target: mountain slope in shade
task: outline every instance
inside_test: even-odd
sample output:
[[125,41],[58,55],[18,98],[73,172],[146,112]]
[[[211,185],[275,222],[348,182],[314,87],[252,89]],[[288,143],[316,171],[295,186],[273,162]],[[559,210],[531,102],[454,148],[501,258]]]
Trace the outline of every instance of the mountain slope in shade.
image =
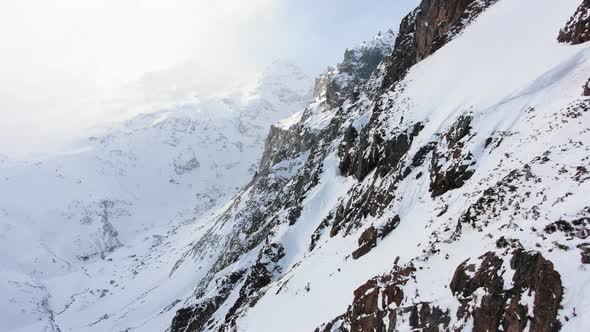
[[[179,226],[192,223],[221,206],[251,180],[261,155],[270,124],[299,110],[307,104],[311,97],[312,80],[297,66],[287,61],[276,61],[267,68],[252,86],[221,95],[202,99],[191,97],[161,111],[139,115],[79,144],[75,151],[28,161],[13,161],[3,157],[0,167],[2,185],[0,191],[0,250],[2,254],[2,292],[3,329],[8,330],[23,326],[25,330],[36,331],[39,327],[26,328],[26,324],[40,319],[38,324],[50,326],[47,320],[59,321],[66,311],[69,301],[83,301],[85,307],[115,291],[116,283],[110,283],[112,276],[107,271],[123,269],[130,274],[130,282],[137,274],[150,259],[138,258],[156,251]],[[108,278],[98,289],[88,286],[103,277]],[[130,300],[133,290],[122,301]],[[56,323],[63,331],[66,325]]]

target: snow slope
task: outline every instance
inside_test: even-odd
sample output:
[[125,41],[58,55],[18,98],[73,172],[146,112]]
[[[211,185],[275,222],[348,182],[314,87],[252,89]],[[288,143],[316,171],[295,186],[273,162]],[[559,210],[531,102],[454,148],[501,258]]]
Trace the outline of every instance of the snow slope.
[[[378,66],[368,80],[345,79],[354,83],[351,90],[339,80],[337,73],[319,80],[313,102],[302,112],[278,123],[271,132],[263,160],[273,160],[225,212],[226,218],[216,221],[208,238],[227,239],[230,249],[192,247],[197,251],[219,256],[207,277],[199,283],[201,291],[173,318],[172,331],[311,331],[320,326],[320,331],[453,330],[496,330],[502,321],[535,330],[532,326],[545,326],[550,330],[579,331],[590,325],[588,314],[590,291],[584,239],[588,236],[588,186],[589,98],[582,95],[590,70],[590,46],[557,43],[557,35],[581,1],[500,0],[496,1],[463,1],[473,5],[457,15],[436,8],[459,1],[426,1],[403,21],[395,47],[417,47],[414,52],[397,49]],[[474,266],[465,278],[474,278],[485,257],[496,257],[500,267],[477,282],[496,282],[496,288],[485,286],[450,291],[464,261]],[[413,24],[444,26],[446,15],[459,26],[429,41],[443,43],[429,55],[429,46],[411,42],[420,32]],[[526,264],[538,273],[536,284],[521,284]],[[286,177],[273,168],[296,164]],[[395,287],[399,303],[392,303],[390,286]],[[497,316],[488,302],[500,302]],[[390,66],[409,65],[407,73]],[[280,148],[288,141],[293,148]],[[385,79],[394,72],[394,81]]]
[[[81,330],[83,325],[76,325],[78,320],[90,324],[118,305],[119,314],[125,302],[152,288],[151,280],[159,282],[167,276],[172,267],[160,268],[160,264],[173,264],[184,238],[197,231],[209,214],[221,206],[250,181],[258,164],[270,124],[303,108],[310,99],[312,80],[294,64],[281,60],[270,64],[253,85],[208,98],[190,97],[160,111],[138,115],[76,145],[71,151],[31,160],[11,160],[7,157],[0,161],[1,186],[0,193],[0,238],[2,294],[3,330],[37,331],[45,328]],[[149,314],[154,314],[170,303],[155,302]],[[66,319],[70,306],[76,312],[72,321]],[[82,310],[87,310],[89,317],[78,313]],[[106,328],[98,323],[96,329],[101,331]],[[181,291],[174,295],[180,297],[187,292]],[[140,278],[144,281],[136,284],[135,278]]]
[[[345,52],[344,60],[316,80],[313,100],[305,106],[298,103],[279,84],[291,76],[289,69],[268,87],[238,98],[193,102],[213,111],[193,131],[208,147],[191,144],[197,163],[179,133],[194,133],[185,118],[203,119],[201,112],[157,113],[128,124],[114,136],[142,137],[137,131],[163,132],[174,153],[165,158],[148,158],[156,143],[147,140],[142,165],[159,165],[157,176],[122,167],[152,186],[138,202],[128,199],[98,201],[89,214],[96,233],[84,233],[83,226],[68,231],[67,236],[98,237],[87,260],[65,255],[84,250],[44,229],[47,240],[37,242],[36,227],[6,227],[22,233],[8,244],[23,251],[28,247],[17,242],[29,237],[33,243],[49,243],[38,263],[27,260],[31,252],[6,262],[4,292],[11,295],[1,308],[10,313],[9,330],[137,331],[396,331],[543,330],[584,331],[590,324],[590,279],[588,274],[590,223],[590,148],[590,97],[582,95],[590,72],[590,44],[558,44],[557,34],[580,5],[580,0],[425,0],[401,22],[397,37],[391,32]],[[206,163],[198,157],[219,144],[218,160],[230,160],[236,153],[235,134],[259,143],[261,139],[242,132],[240,124],[220,136],[203,132],[237,119],[256,122],[257,113],[271,109],[269,100],[294,106],[269,132],[262,155],[251,156],[248,143],[242,146],[254,164],[242,188],[234,188],[237,177],[248,172],[244,163],[235,168],[208,166],[211,171],[201,178],[192,173]],[[25,226],[34,223],[21,201],[35,193],[21,188],[53,188],[54,183],[32,187],[37,171],[18,177],[23,185],[11,185],[15,193],[22,189],[20,210],[10,206],[0,211],[4,217],[22,213]],[[179,203],[193,192],[216,201],[195,209],[192,195],[186,206]],[[258,112],[226,117],[237,104],[255,105]],[[158,193],[164,192],[173,204],[166,216]],[[219,196],[209,181],[220,171]],[[5,160],[6,170],[22,170]],[[3,258],[15,249],[5,246]],[[118,140],[105,135],[107,145]],[[51,257],[54,248],[67,248]],[[45,174],[58,170],[52,163]],[[59,195],[45,194],[48,198],[59,200]],[[114,153],[103,160],[118,160]],[[179,190],[158,190],[165,185]],[[140,220],[163,221],[143,224]]]
[[[423,271],[418,272],[421,299],[443,304],[449,300],[447,285],[456,267],[467,258],[473,259],[489,250],[496,249],[496,240],[501,236],[518,238],[526,248],[541,250],[553,262],[563,278],[566,289],[562,319],[565,331],[581,331],[590,324],[588,315],[580,315],[572,319],[572,311],[583,312],[590,310],[590,277],[586,267],[579,262],[579,253],[554,250],[554,245],[543,243],[541,248],[537,248],[538,237],[530,230],[551,221],[575,215],[587,205],[590,194],[588,184],[555,177],[557,168],[575,169],[579,165],[587,166],[590,155],[587,148],[580,147],[565,151],[559,150],[573,141],[590,142],[588,113],[577,119],[563,119],[563,112],[573,102],[580,99],[581,88],[590,72],[590,49],[588,45],[572,46],[556,43],[557,33],[578,6],[580,1],[501,0],[485,12],[455,40],[412,68],[403,82],[405,90],[398,95],[384,95],[383,99],[406,100],[404,105],[395,104],[381,119],[386,128],[422,121],[426,126],[415,139],[407,155],[414,155],[420,147],[436,139],[466,111],[473,113],[472,132],[476,133],[478,142],[473,151],[477,163],[475,174],[465,186],[436,199],[430,198],[428,177],[414,178],[421,171],[428,175],[427,166],[412,173],[408,179],[399,184],[398,197],[382,216],[364,221],[366,225],[381,224],[391,216],[399,215],[402,221],[398,228],[367,255],[353,261],[350,256],[363,229],[345,238],[326,238],[319,248],[308,254],[281,279],[271,285],[262,298],[237,325],[240,331],[276,331],[280,325],[282,331],[309,331],[345,312],[353,297],[353,291],[367,280],[390,270],[396,257],[400,257],[400,265],[417,258]],[[546,193],[549,204],[541,211],[542,221],[534,221],[520,215],[511,221],[521,228],[506,230],[502,225],[512,219],[504,214],[493,219],[493,224],[482,232],[468,231],[461,242],[437,246],[441,252],[426,262],[422,258],[433,240],[433,233],[439,233],[435,238],[445,239],[445,228],[454,229],[461,214],[480,196],[482,191],[503,178],[512,170],[529,162],[546,151],[551,151],[551,164],[534,166],[544,185],[532,185],[537,191]],[[484,150],[485,139],[499,133],[506,135],[500,147],[491,152]],[[540,202],[533,200],[523,202],[521,209],[527,211]],[[320,214],[305,222],[319,224],[327,214]],[[346,191],[339,191],[335,196],[346,197]],[[410,326],[398,327],[399,332],[409,330]],[[335,197],[324,197],[325,201],[333,201]],[[448,209],[444,215],[436,217],[444,209]],[[560,205],[559,197],[567,197]]]

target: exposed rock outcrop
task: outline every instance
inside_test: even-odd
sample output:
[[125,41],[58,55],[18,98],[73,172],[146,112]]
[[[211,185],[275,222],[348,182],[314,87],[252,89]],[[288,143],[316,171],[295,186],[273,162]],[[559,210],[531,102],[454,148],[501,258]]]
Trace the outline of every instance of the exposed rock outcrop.
[[532,173],[530,165],[525,164],[523,168],[511,171],[507,176],[497,183],[484,191],[479,199],[473,204],[467,208],[465,212],[461,215],[458,225],[459,230],[463,224],[469,224],[473,227],[479,229],[483,226],[488,225],[490,216],[499,216],[503,208],[502,207],[518,205],[518,198],[515,197],[517,188],[524,183],[529,183],[538,181],[538,177]]
[[[210,272],[197,289],[207,289],[232,265],[247,264],[240,290],[222,306],[229,311],[217,310],[212,327],[229,330],[234,329],[252,306],[269,304],[259,298],[275,299],[287,292],[298,294],[310,292],[295,275],[305,266],[304,259],[328,252],[333,237],[354,236],[352,247],[344,249],[343,264],[352,264],[370,260],[381,242],[393,243],[396,232],[426,232],[420,243],[411,243],[414,256],[388,274],[371,279],[355,291],[353,301],[347,311],[316,331],[393,331],[398,330],[453,331],[467,330],[471,326],[477,331],[499,330],[520,331],[527,329],[555,331],[559,328],[557,313],[563,297],[562,279],[551,263],[539,252],[524,251],[532,246],[512,233],[498,236],[497,229],[531,233],[542,239],[544,222],[535,228],[519,228],[518,222],[541,219],[538,207],[521,208],[534,198],[541,202],[549,200],[542,191],[526,191],[546,178],[533,167],[547,164],[549,152],[526,163],[510,159],[510,153],[496,153],[523,126],[498,122],[484,127],[481,122],[492,118],[486,112],[468,104],[455,105],[440,117],[435,101],[433,107],[415,116],[413,95],[404,96],[404,88],[412,89],[411,80],[401,81],[410,68],[448,43],[496,0],[423,0],[418,9],[403,19],[393,52],[379,63],[384,50],[347,51],[343,63],[330,70],[317,81],[314,100],[299,116],[276,126],[271,130],[258,174],[216,222],[208,243],[221,248]],[[478,241],[486,241],[485,254],[458,265],[457,255],[465,259],[473,253],[452,251],[463,247],[449,248],[465,237],[485,233]],[[259,259],[269,240],[285,243],[285,250],[295,250],[264,265]],[[438,273],[427,264],[433,259],[440,268],[448,259],[454,262],[441,278],[431,278],[430,274]],[[583,261],[590,261],[590,246],[577,242]],[[311,242],[302,249],[290,236],[304,234]],[[530,106],[521,112],[522,121],[532,121],[534,109]],[[573,176],[585,181],[587,172],[581,164]],[[520,141],[510,141],[523,150],[528,136],[520,135]],[[426,210],[418,212],[414,207],[422,204]],[[535,137],[543,136],[545,132],[533,132]],[[480,169],[498,173],[480,174]],[[494,221],[499,225],[493,230],[489,227]],[[210,250],[204,243],[199,250]],[[565,120],[551,125],[560,126]]]
[[574,45],[584,43],[590,40],[590,0],[583,0],[582,3],[566,24],[565,27],[560,30],[558,37],[558,41],[562,43],[568,43]]
[[328,106],[333,107],[339,107],[352,94],[358,95],[362,87],[362,83],[368,79],[385,57],[392,52],[396,35],[391,29],[383,33],[380,32],[372,41],[363,43],[359,46],[345,50],[343,61],[334,68],[329,68],[316,82],[314,93],[316,97],[324,96]]
[[189,308],[183,308],[178,311],[173,319],[171,327],[173,331],[188,331],[186,332],[200,331],[206,327],[210,319],[217,310],[229,296],[232,291],[244,276],[244,271],[237,271],[229,274],[222,279],[217,281],[217,290],[216,295],[210,298],[202,300],[201,302]]
[[[450,293],[461,303],[457,309],[440,304],[420,300],[421,287],[429,287],[415,282],[416,267],[412,264],[402,267],[396,266],[391,273],[371,279],[355,290],[353,302],[346,312],[332,321],[319,327],[315,332],[326,332],[330,331],[351,332],[398,331],[400,324],[419,331],[462,331],[468,328],[471,321],[473,331],[525,331],[559,331],[560,325],[557,316],[563,296],[563,288],[560,275],[554,269],[553,264],[539,253],[516,249],[509,259],[492,252],[485,253],[473,264],[468,260],[459,265],[452,276],[448,276]],[[510,284],[505,284],[506,269],[510,269],[513,276]]]
[[[450,289],[461,303],[457,318],[466,322],[472,317],[474,325],[474,331],[495,331],[501,327],[506,331],[523,331],[528,325],[530,331],[558,331],[560,326],[557,318],[557,314],[563,295],[563,289],[560,275],[555,271],[551,262],[547,260],[539,253],[526,251],[519,249],[512,254],[510,261],[510,267],[514,272],[512,280],[512,287],[505,285],[502,270],[503,260],[493,252],[489,252],[482,256],[479,266],[465,262],[457,268],[450,284]],[[479,290],[485,290],[477,296],[472,296]],[[532,302],[524,299],[533,296]],[[480,298],[481,304],[477,303]]]
[[[411,279],[416,269],[411,265],[401,267],[397,265],[390,274],[373,278],[369,280],[354,291],[354,298],[346,313],[336,318],[331,322],[327,323],[316,329],[316,332],[327,332],[336,331],[345,332],[356,331],[354,332],[378,331],[382,332],[395,330],[397,314],[395,308],[400,307],[404,298],[403,286]],[[415,319],[417,328],[420,324],[420,318]],[[405,310],[407,317],[411,310]],[[393,309],[389,308],[394,305]]]
[[389,220],[383,225],[377,229],[375,226],[371,226],[364,231],[361,235],[358,240],[358,247],[352,254],[353,259],[357,259],[363,256],[369,252],[375,247],[377,246],[377,242],[385,237],[398,226],[400,222],[400,218],[396,214],[396,216]]
[[281,162],[282,161],[292,159],[301,153],[308,150],[311,146],[314,136],[308,132],[301,132],[300,126],[294,125],[293,127],[285,128],[276,125],[272,125],[269,133],[265,142],[265,151],[262,157],[259,168],[259,173],[267,174],[271,171],[271,167]]
[[[422,163],[429,152],[434,150],[437,158],[433,158],[431,171],[432,185],[431,189],[433,198],[449,190],[460,187],[473,175],[472,167],[474,163],[468,150],[462,151],[462,144],[457,144],[456,151],[450,151],[469,131],[469,123],[472,118],[467,115],[445,134],[446,142],[433,142],[419,151],[416,156],[406,156],[415,138],[419,135],[424,125],[423,123],[401,123],[396,126],[386,126],[380,116],[387,105],[378,103],[371,110],[372,114],[368,123],[360,130],[354,127],[346,128],[344,139],[339,147],[340,173],[353,176],[364,183],[353,189],[348,200],[342,203],[334,214],[330,235],[334,236],[342,229],[347,229],[343,234],[348,234],[352,228],[358,227],[366,216],[377,216],[395,199],[394,194],[397,182],[412,171],[400,162],[411,157],[416,167]],[[374,76],[381,85],[381,89],[392,90],[395,84],[403,78],[408,69],[421,60],[437,51],[456,36],[471,22],[496,0],[477,1],[469,0],[425,0],[411,13],[402,20],[393,51],[375,71]],[[442,149],[437,146],[447,145]]]
[[[270,237],[279,225],[286,224],[292,226],[296,224],[301,215],[303,201],[307,192],[317,185],[323,168],[323,162],[327,155],[333,152],[333,141],[340,138],[342,133],[341,122],[345,117],[340,105],[353,91],[348,88],[360,87],[383,57],[390,52],[393,42],[393,33],[389,31],[370,42],[347,51],[344,62],[335,69],[325,74],[316,84],[316,99],[302,113],[299,118],[289,123],[280,123],[272,127],[265,145],[265,150],[257,174],[244,192],[237,196],[228,207],[217,219],[214,225],[185,255],[197,255],[201,257],[214,252],[212,268],[200,282],[195,293],[197,298],[201,298],[213,282],[220,277],[216,275],[238,261],[239,257],[245,253],[255,250]],[[232,303],[227,304],[231,309],[224,319],[213,323],[217,326],[231,326],[236,318],[260,296],[264,293],[264,288],[278,271],[256,263],[250,268],[239,297]],[[318,124],[327,116],[321,112],[342,112],[340,117],[333,116],[332,121]],[[182,312],[186,315],[186,309]]]
[[470,168],[475,165],[475,160],[469,150],[464,150],[465,144],[465,140],[469,139],[468,135],[470,134],[472,117],[468,115],[460,117],[444,136],[445,144],[435,145],[431,162],[430,173],[431,180],[430,189],[432,197],[440,196],[450,190],[460,188],[475,172]]
[[385,61],[385,75],[382,82],[382,89],[389,89],[404,76],[409,68],[421,60],[434,53],[458,34],[482,12],[498,0],[424,0],[416,9],[402,20],[394,51]]

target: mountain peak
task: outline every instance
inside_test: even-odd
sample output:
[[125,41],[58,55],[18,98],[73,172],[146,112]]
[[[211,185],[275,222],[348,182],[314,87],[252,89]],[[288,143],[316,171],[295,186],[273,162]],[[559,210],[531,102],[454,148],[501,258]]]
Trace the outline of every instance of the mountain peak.
[[253,88],[249,89],[247,98],[258,97],[278,96],[280,101],[292,100],[294,98],[300,98],[309,99],[311,95],[311,88],[313,84],[313,78],[294,62],[286,59],[277,59],[270,63],[259,75]]
[[395,43],[395,39],[397,35],[392,29],[389,29],[384,32],[379,31],[371,40],[361,42],[360,44],[346,50],[352,50],[377,49],[392,50]]

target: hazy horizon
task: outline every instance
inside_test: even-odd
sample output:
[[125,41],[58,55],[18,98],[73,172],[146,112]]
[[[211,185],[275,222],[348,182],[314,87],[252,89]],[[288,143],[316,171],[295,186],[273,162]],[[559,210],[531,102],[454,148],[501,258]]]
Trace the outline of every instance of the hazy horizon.
[[[208,2],[183,0],[165,1],[94,1],[60,0],[49,2],[23,0],[7,2],[0,14],[0,34],[6,47],[0,56],[0,105],[2,120],[0,124],[0,154],[23,153],[46,150],[50,146],[84,134],[88,128],[110,122],[127,106],[123,103],[114,108],[107,101],[114,99],[125,99],[130,87],[141,90],[138,84],[146,75],[156,82],[158,77],[173,77],[177,86],[205,94],[242,82],[249,81],[268,64],[276,59],[289,59],[314,76],[340,59],[345,49],[370,38],[378,32],[391,28],[396,29],[402,17],[416,4],[415,0],[386,1],[376,0],[360,3],[353,1],[269,0]],[[169,84],[169,80],[164,79],[155,86]]]

